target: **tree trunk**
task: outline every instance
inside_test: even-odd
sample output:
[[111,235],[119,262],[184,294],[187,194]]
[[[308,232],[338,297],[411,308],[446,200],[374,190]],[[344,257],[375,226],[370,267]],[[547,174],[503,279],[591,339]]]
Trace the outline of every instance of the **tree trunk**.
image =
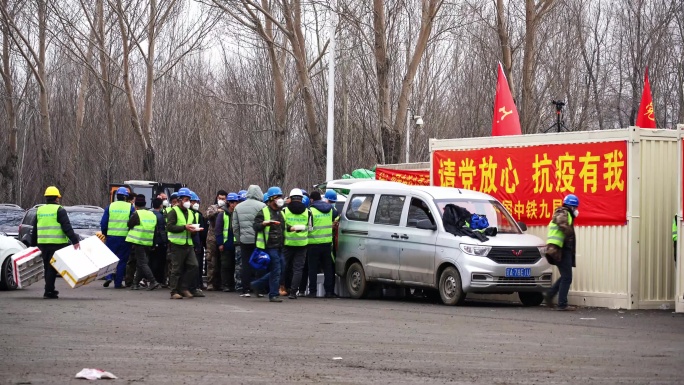
[[112,180],[112,173],[114,166],[115,152],[117,148],[114,144],[116,141],[116,137],[113,113],[112,94],[112,86],[110,82],[109,71],[109,56],[107,53],[106,38],[104,26],[104,0],[97,0],[96,4],[98,45],[99,57],[101,86],[104,98],[103,102],[104,104],[106,119],[106,124],[108,143],[105,154],[105,178],[104,182],[105,188]]
[[378,85],[378,101],[379,127],[382,145],[382,159],[376,159],[380,163],[397,163],[399,158],[400,147],[398,143],[400,132],[393,129],[391,122],[391,107],[389,79],[389,73],[390,63],[387,50],[386,26],[386,20],[383,0],[373,0],[373,7],[374,37],[374,51],[376,66],[376,70]]
[[143,173],[146,179],[152,181],[156,180],[155,163],[155,155],[154,146],[151,140],[152,136],[152,128],[153,106],[154,98],[153,98],[155,50],[156,46],[156,32],[157,0],[150,0],[150,4],[148,26],[148,54],[146,60],[146,70],[145,99],[142,124],[143,138],[145,142],[145,160],[143,163]]
[[[7,150],[4,157],[4,161],[0,171],[6,184],[6,189],[7,193],[6,198],[8,202],[17,202],[18,194],[18,144],[17,139],[18,133],[16,111],[14,101],[14,87],[12,77],[10,55],[10,44],[9,27],[3,24],[2,29],[3,42],[2,51],[2,75],[6,96],[4,102],[7,119],[8,141]],[[5,14],[9,14],[7,11],[7,0],[3,0],[0,4],[3,8]]]
[[512,95],[515,97],[515,91],[514,84],[512,80],[512,51],[507,26],[505,19],[504,4],[504,0],[496,0],[497,30],[500,45],[502,52],[502,65]]
[[42,81],[40,81],[39,110],[41,118],[41,160],[43,185],[51,185],[60,184],[61,178],[53,172],[47,171],[54,168],[53,161],[53,150],[51,128],[49,112],[49,99],[46,66],[46,46],[47,24],[47,11],[46,0],[38,0],[38,24],[39,48],[37,66],[37,71],[38,75]]

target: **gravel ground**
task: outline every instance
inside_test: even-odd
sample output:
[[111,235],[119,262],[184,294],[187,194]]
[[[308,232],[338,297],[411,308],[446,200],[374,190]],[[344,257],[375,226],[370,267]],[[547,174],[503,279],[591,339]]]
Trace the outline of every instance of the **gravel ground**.
[[112,383],[159,384],[320,383],[327,384],[425,384],[429,383],[484,384],[619,384],[684,384],[684,317],[669,310],[631,311],[584,308],[574,312],[556,312],[544,307],[525,308],[515,303],[468,301],[464,307],[448,307],[420,300],[285,299],[284,303],[269,303],[267,299],[243,298],[234,293],[208,292],[206,298],[168,300],[168,290],[154,292],[106,289],[99,282],[73,290],[59,280],[60,300],[42,300],[42,283],[23,290],[0,293],[0,384],[55,384],[84,383],[72,377],[83,368],[101,368],[120,377]]

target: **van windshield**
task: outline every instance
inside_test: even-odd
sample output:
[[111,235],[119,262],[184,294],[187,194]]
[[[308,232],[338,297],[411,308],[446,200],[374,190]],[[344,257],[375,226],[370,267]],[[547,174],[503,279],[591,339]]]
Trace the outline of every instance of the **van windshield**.
[[497,201],[460,199],[443,199],[434,201],[442,215],[447,204],[453,204],[466,209],[472,214],[486,215],[490,227],[496,227],[499,234],[500,233],[520,234],[521,232],[519,228],[513,219],[503,206]]

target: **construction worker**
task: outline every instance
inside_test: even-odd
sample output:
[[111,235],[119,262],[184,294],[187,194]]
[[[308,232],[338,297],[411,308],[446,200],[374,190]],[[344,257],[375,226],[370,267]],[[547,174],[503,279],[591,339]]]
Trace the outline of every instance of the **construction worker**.
[[167,273],[166,275],[167,259],[167,253],[168,241],[166,229],[166,221],[162,212],[163,206],[163,202],[162,198],[154,198],[152,204],[153,208],[151,212],[156,215],[157,221],[154,238],[154,244],[151,250],[149,264],[156,281],[159,282],[162,288],[168,287],[166,284]]
[[168,212],[167,221],[167,231],[169,242],[169,256],[171,260],[171,270],[169,278],[169,286],[171,290],[171,299],[194,298],[188,289],[197,275],[198,265],[193,246],[192,234],[201,231],[194,224],[194,214],[190,209],[191,205],[190,200],[190,190],[187,188],[181,188],[178,192],[178,196],[182,204],[175,206]]
[[[268,286],[269,302],[283,302],[279,295],[280,272],[282,257],[282,250],[284,242],[284,234],[285,223],[281,212],[284,202],[282,190],[278,187],[270,187],[267,192],[269,199],[268,205],[258,212],[254,220],[253,229],[256,234],[256,248],[263,250],[269,255],[270,259],[268,269],[268,273],[251,283],[251,287],[258,293],[267,291],[264,289]],[[246,254],[243,259],[247,259]]]
[[296,187],[289,193],[290,203],[281,211],[285,222],[284,243],[284,263],[282,269],[280,284],[280,295],[287,295],[291,299],[296,299],[298,290],[301,284],[303,271],[307,253],[309,223],[311,214],[302,201],[304,197],[302,190]]
[[677,256],[677,242],[678,238],[677,231],[678,231],[677,224],[677,216],[675,215],[673,220],[672,227],[672,237],[674,248],[674,260],[676,264]]
[[240,200],[244,196],[244,201],[240,202],[235,209],[231,219],[234,233],[237,241],[239,243],[241,255],[241,274],[242,290],[241,297],[251,297],[250,292],[251,288],[250,284],[254,276],[254,272],[249,264],[249,259],[256,246],[256,241],[255,232],[253,227],[255,217],[266,205],[262,202],[264,195],[261,189],[258,185],[250,185],[247,192],[240,195]]
[[58,189],[54,186],[50,186],[46,188],[44,195],[46,203],[37,209],[36,214],[31,223],[33,230],[31,234],[31,244],[36,245],[40,249],[44,265],[44,273],[45,287],[43,299],[57,299],[59,293],[55,288],[55,284],[57,272],[49,263],[56,251],[65,247],[71,242],[76,250],[80,249],[79,241],[79,237],[73,230],[66,210],[60,205],[61,195]]
[[219,190],[216,195],[214,204],[210,205],[207,209],[205,218],[207,222],[208,230],[206,239],[207,249],[207,291],[219,290],[222,283],[221,274],[222,270],[221,263],[222,262],[218,246],[216,240],[216,221],[217,217],[223,214],[226,207],[227,192],[223,190]]
[[332,254],[333,230],[333,223],[338,213],[332,204],[323,201],[319,191],[313,191],[310,196],[312,201],[312,204],[310,209],[312,217],[312,225],[311,230],[308,235],[309,251],[308,258],[309,266],[309,292],[308,297],[317,297],[317,274],[321,268],[324,275],[324,282],[325,298],[336,298],[337,294],[334,291],[335,282],[334,269]]
[[574,194],[568,194],[563,201],[563,205],[555,210],[551,221],[548,226],[547,243],[547,249],[546,253],[556,264],[560,273],[560,277],[548,292],[544,293],[544,298],[547,306],[552,307],[553,296],[558,295],[558,305],[556,310],[574,310],[568,306],[567,299],[570,286],[572,282],[572,268],[576,266],[575,257],[576,241],[575,237],[574,224],[575,219],[579,214],[579,199]]
[[173,207],[178,205],[178,201],[179,201],[177,192],[173,192],[170,197],[170,201],[166,201],[164,205],[163,214],[166,216],[168,213]]
[[238,203],[239,198],[237,194],[232,192],[227,194],[224,206],[226,210],[221,210],[216,217],[215,230],[215,240],[218,245],[218,249],[221,254],[221,261],[220,265],[221,269],[222,290],[225,292],[232,292],[236,290],[236,253],[235,236],[233,231],[231,218]]
[[194,246],[194,250],[198,265],[197,278],[192,283],[189,288],[191,293],[194,297],[206,297],[202,291],[204,287],[203,277],[204,257],[204,253],[206,242],[206,224],[200,211],[200,198],[195,192],[191,191],[191,196],[190,200],[191,204],[191,210],[194,217],[193,224],[198,224],[203,230],[193,233],[192,236]]
[[[124,287],[122,281],[124,280],[126,267],[130,250],[130,244],[125,241],[128,231],[127,223],[131,216],[135,210],[131,204],[126,202],[126,198],[130,195],[126,187],[119,187],[116,192],[116,201],[111,203],[105,210],[100,223],[102,234],[106,236],[106,245],[119,259],[114,280],[115,288],[120,289]],[[103,286],[108,287],[112,280],[112,276],[108,276]]]
[[136,269],[131,290],[140,290],[140,280],[145,279],[148,283],[148,290],[154,290],[160,287],[149,266],[151,250],[154,245],[155,232],[157,225],[157,217],[153,212],[149,211],[145,208],[147,203],[144,195],[138,195],[135,200],[135,212],[130,218],[127,224],[129,230],[126,239],[131,245],[131,253],[129,258],[129,262],[134,261]]

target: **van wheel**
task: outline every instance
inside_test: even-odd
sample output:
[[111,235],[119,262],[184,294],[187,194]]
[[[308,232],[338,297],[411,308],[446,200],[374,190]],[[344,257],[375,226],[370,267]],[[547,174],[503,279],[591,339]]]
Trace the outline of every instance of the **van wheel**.
[[542,293],[538,292],[518,292],[519,298],[523,305],[527,307],[538,306],[543,302],[544,298]]
[[365,277],[365,273],[360,263],[354,262],[348,269],[345,276],[346,278],[346,286],[351,298],[358,299],[363,298],[366,294],[368,288],[368,284]]
[[463,291],[460,275],[456,268],[452,267],[447,267],[441,274],[439,282],[439,292],[442,303],[450,306],[463,304],[465,300],[466,295]]

